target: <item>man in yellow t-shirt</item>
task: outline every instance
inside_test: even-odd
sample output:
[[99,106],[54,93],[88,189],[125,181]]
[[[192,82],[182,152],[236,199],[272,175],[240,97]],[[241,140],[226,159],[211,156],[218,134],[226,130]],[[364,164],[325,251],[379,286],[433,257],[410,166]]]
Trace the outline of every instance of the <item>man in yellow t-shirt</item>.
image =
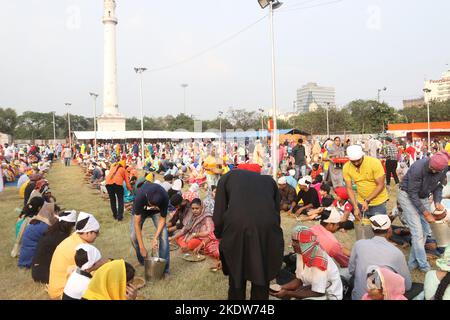
[[214,172],[215,171],[213,170],[217,168],[217,164],[215,156],[215,152],[216,151],[212,150],[210,155],[205,159],[203,163],[203,167],[205,170],[207,181],[208,189],[211,189],[212,184],[213,185],[217,186],[217,185],[219,179],[219,175]]
[[[388,195],[385,183],[385,172],[380,160],[369,156],[365,156],[361,146],[359,145],[352,145],[347,148],[347,155],[350,161],[345,164],[343,168],[343,176],[349,196],[349,199],[354,209],[354,215],[358,221],[361,217],[361,210],[369,217],[379,214],[387,214],[386,202],[388,201]],[[356,183],[357,191],[357,199],[352,187],[352,182]]]
[[[446,145],[445,146],[445,151],[450,154],[450,141],[447,141]],[[450,172],[450,160],[448,163],[449,170]]]

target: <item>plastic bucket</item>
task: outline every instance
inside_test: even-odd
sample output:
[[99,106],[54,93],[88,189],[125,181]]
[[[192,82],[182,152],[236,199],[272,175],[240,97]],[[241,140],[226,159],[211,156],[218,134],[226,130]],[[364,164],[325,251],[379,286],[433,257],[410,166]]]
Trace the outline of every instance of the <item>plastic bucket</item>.
[[145,258],[145,279],[146,281],[159,280],[162,278],[166,265],[167,261],[165,259],[157,257],[150,256],[150,257]]
[[442,221],[438,221],[429,224],[432,231],[433,235],[436,240],[438,248],[439,247],[445,247],[450,244],[450,229],[449,222],[445,222],[441,220]]
[[356,240],[366,239],[370,239],[374,237],[373,228],[372,230],[371,221],[367,218],[362,218],[361,221],[356,221],[355,219],[354,226],[356,236]]

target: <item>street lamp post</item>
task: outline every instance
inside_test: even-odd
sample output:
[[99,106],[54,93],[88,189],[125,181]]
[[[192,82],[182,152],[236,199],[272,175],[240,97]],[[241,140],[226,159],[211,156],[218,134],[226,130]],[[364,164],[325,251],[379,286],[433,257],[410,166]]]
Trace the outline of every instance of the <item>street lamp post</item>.
[[144,145],[144,122],[143,103],[143,73],[148,69],[141,67],[136,67],[134,69],[137,74],[140,74],[140,102],[141,122],[141,147],[142,153],[141,158],[143,163],[145,161],[144,156],[145,158]]
[[330,102],[327,102],[326,116],[327,126],[327,138],[331,137],[330,136],[329,127],[329,112]]
[[186,83],[182,84],[181,85],[182,89],[183,87],[184,95],[184,112],[182,113],[186,114],[186,89],[188,86],[188,84],[184,84]]
[[222,160],[223,158],[223,153],[222,149],[223,151],[222,144],[222,129],[221,124],[223,112],[221,111],[219,111],[219,132],[220,130],[219,136],[219,140],[220,156]]
[[385,91],[388,89],[385,87],[382,89],[378,89],[377,102],[380,103],[380,93],[381,91]]
[[97,157],[97,138],[96,117],[96,102],[97,98],[99,95],[95,93],[91,92],[90,91],[90,96],[93,97],[94,103],[94,157]]
[[275,59],[274,38],[273,13],[274,10],[280,7],[283,4],[277,0],[258,0],[258,2],[263,9],[269,6],[270,26],[271,49],[272,61],[272,101],[273,123],[272,146],[272,173],[274,179],[277,180],[278,162],[278,143],[277,120],[276,93]]
[[55,117],[55,111],[53,111],[53,133],[54,137],[53,146],[55,149],[56,141],[56,132]]
[[70,149],[72,149],[72,144],[71,131],[70,114],[70,106],[73,104],[69,103],[65,103],[65,105],[68,111],[68,122],[69,144]]
[[[429,103],[429,99],[425,99],[428,100],[426,104],[427,106],[427,124],[428,142],[428,152],[432,151],[431,150],[430,145],[431,140],[430,137],[430,116]],[[425,94],[429,94],[431,91],[431,89],[425,88],[423,90]]]

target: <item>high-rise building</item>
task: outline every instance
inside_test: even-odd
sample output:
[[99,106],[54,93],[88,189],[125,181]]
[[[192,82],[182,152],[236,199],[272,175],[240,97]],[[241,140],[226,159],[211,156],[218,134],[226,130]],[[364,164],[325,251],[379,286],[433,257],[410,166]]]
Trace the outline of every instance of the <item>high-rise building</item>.
[[416,107],[420,107],[425,105],[425,101],[423,97],[414,99],[403,100],[403,107],[405,108]]
[[424,94],[425,102],[427,103],[433,100],[440,101],[445,101],[450,99],[450,69],[449,71],[444,72],[441,79],[437,80],[426,80],[424,88],[431,90],[430,92],[425,92]]
[[310,82],[303,86],[297,90],[297,103],[296,101],[297,112],[307,112],[316,110],[319,107],[327,107],[328,103],[331,106],[335,106],[335,87],[328,87],[318,86],[317,83]]

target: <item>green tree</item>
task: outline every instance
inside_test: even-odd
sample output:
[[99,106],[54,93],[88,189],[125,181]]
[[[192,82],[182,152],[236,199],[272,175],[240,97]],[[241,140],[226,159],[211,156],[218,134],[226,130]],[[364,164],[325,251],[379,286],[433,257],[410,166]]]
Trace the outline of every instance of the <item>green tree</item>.
[[7,109],[0,108],[0,132],[14,136],[15,132],[15,129],[18,121],[18,117],[16,112],[15,110],[10,108],[5,108]]

